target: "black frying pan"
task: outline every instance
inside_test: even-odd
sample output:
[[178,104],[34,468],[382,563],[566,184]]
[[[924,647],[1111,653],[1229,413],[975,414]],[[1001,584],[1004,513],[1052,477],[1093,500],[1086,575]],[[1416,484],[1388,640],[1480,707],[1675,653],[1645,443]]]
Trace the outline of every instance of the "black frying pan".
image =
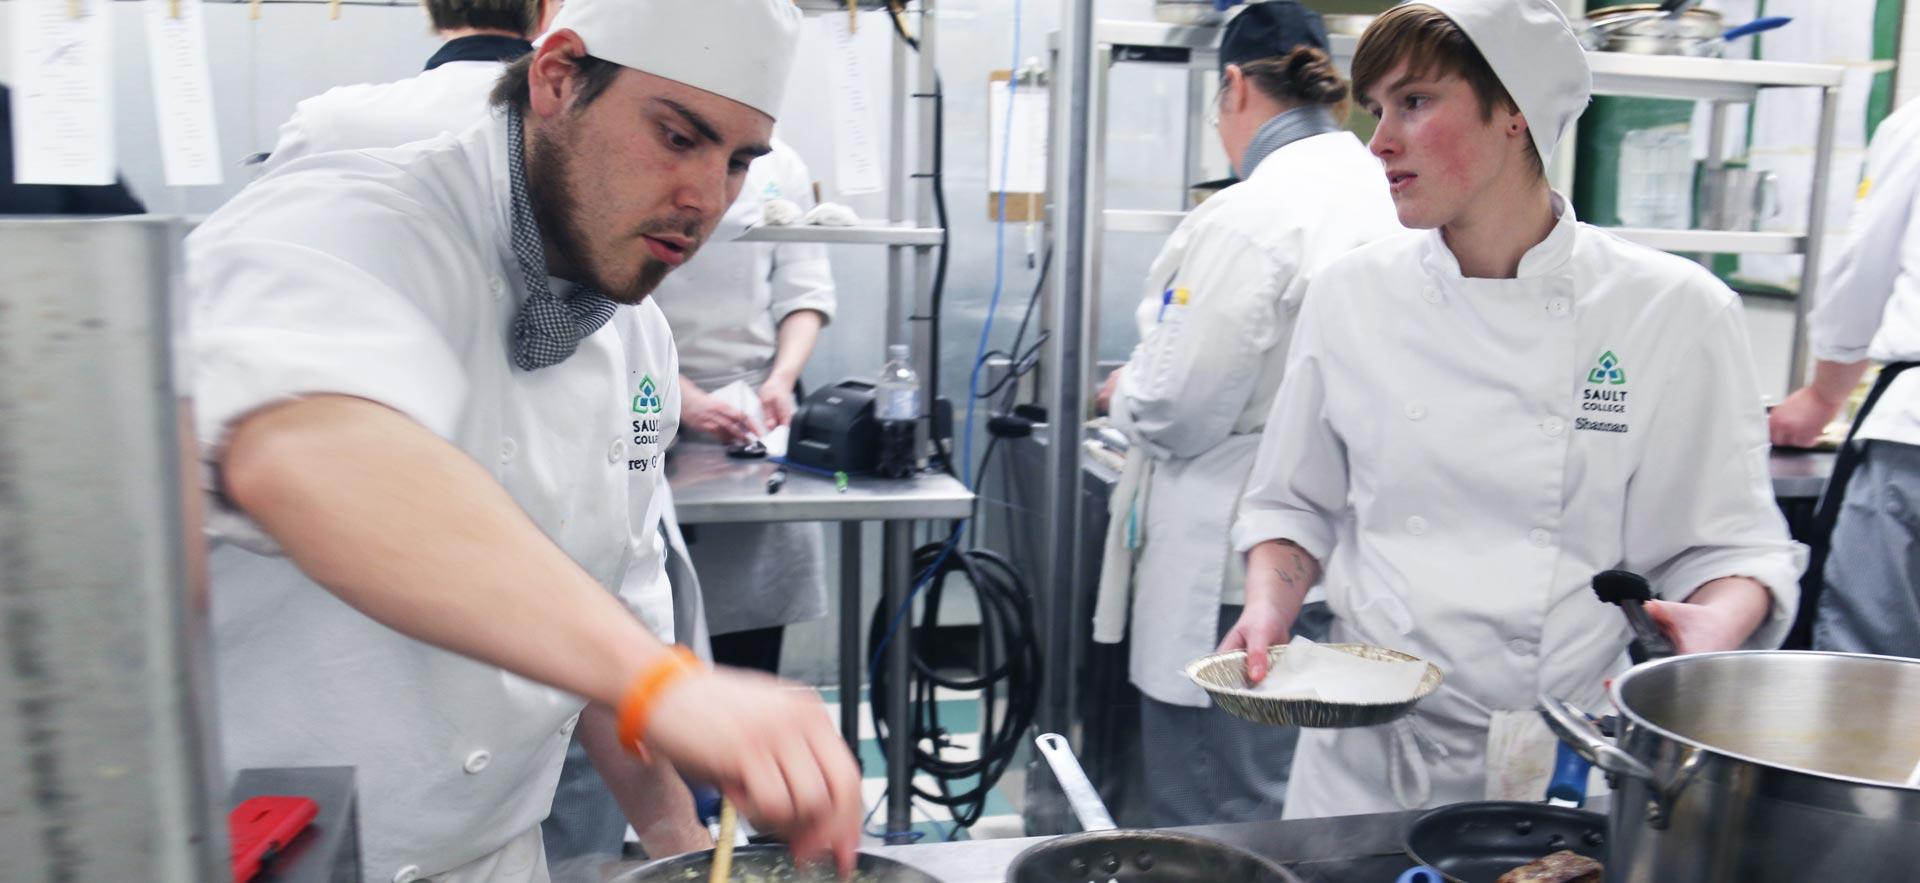
[[1569,850],[1604,863],[1607,859],[1607,820],[1603,815],[1589,811],[1537,803],[1498,801],[1460,803],[1436,809],[1416,819],[1406,834],[1405,850],[1415,861],[1442,873],[1451,883],[1494,883],[1506,872],[1559,851]]

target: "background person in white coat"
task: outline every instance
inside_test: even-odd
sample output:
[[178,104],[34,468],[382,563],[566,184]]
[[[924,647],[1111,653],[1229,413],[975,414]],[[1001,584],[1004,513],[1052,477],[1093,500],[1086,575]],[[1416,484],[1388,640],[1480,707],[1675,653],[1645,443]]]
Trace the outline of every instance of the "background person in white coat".
[[[683,424],[705,440],[732,443],[788,425],[795,410],[795,390],[801,373],[835,307],[835,292],[826,247],[820,244],[717,241],[661,284],[654,297],[671,324],[680,355]],[[823,555],[824,535],[819,523],[702,524],[686,529],[689,551],[701,581],[714,657],[717,662],[778,673],[784,626],[825,617],[827,600]],[[814,201],[809,170],[794,149],[775,137],[770,154],[756,159],[717,236],[734,235],[761,222],[767,201],[781,199],[809,209]],[[749,413],[714,392],[739,390]]]
[[1626,620],[1591,593],[1593,574],[1618,567],[1646,574],[1662,598],[1651,610],[1682,652],[1775,647],[1793,618],[1803,558],[1771,496],[1764,423],[1739,298],[1699,266],[1578,223],[1570,206],[1548,187],[1541,165],[1586,105],[1591,83],[1584,52],[1551,0],[1433,0],[1384,12],[1363,34],[1352,66],[1358,97],[1380,120],[1370,148],[1382,159],[1401,222],[1417,230],[1358,249],[1323,269],[1311,284],[1233,540],[1249,553],[1246,610],[1222,647],[1249,649],[1249,678],[1263,678],[1268,645],[1282,641],[1308,587],[1324,578],[1336,640],[1395,648],[1435,662],[1447,676],[1441,689],[1392,726],[1302,733],[1285,814],[1295,818],[1396,810],[1487,798],[1541,800],[1555,744],[1533,709],[1542,691],[1599,709],[1605,680],[1625,667]]
[[1913,223],[1916,201],[1920,201],[1920,104],[1910,103],[1887,118],[1875,134],[1846,246],[1827,274],[1809,320],[1810,344],[1817,361],[1811,382],[1790,395],[1768,415],[1775,444],[1809,446],[1838,414],[1872,362],[1882,362],[1881,374],[1871,395],[1872,405],[1861,413],[1822,504],[1822,528],[1832,530],[1812,629],[1814,649],[1920,657],[1920,372],[1906,372],[1920,357],[1920,226]]
[[436,135],[466,131],[485,111],[488,96],[505,65],[532,50],[531,39],[543,31],[562,0],[422,0],[436,34],[447,41],[427,62],[422,74],[389,83],[340,86],[299,102],[292,116],[280,127],[275,144],[262,161],[262,171],[270,171],[296,159],[327,151],[396,146]]
[[1246,6],[1228,25],[1222,39],[1217,132],[1242,181],[1209,198],[1183,221],[1150,267],[1137,319],[1142,339],[1127,364],[1108,378],[1102,399],[1132,444],[1113,508],[1095,638],[1115,642],[1127,617],[1126,586],[1132,582],[1130,680],[1143,692],[1141,720],[1148,797],[1156,827],[1277,818],[1285,797],[1287,764],[1298,731],[1252,724],[1221,712],[1180,673],[1185,664],[1210,652],[1238,616],[1244,573],[1226,538],[1281,378],[1293,321],[1309,280],[1322,265],[1353,248],[1400,230],[1379,164],[1340,122],[1347,108],[1348,86],[1333,67],[1321,16],[1292,0]]
[[[225,757],[228,766],[351,765],[359,770],[363,877],[382,880],[544,881],[538,828],[575,723],[597,744],[650,754],[725,790],[759,826],[789,831],[804,856],[830,848],[848,865],[861,813],[857,771],[818,703],[763,677],[678,663],[621,595],[636,567],[665,570],[657,536],[662,458],[678,427],[677,365],[667,327],[646,294],[709,235],[769,136],[794,49],[800,14],[782,0],[572,0],[536,52],[507,70],[496,93],[502,112],[459,135],[387,150],[327,152],[267,175],[210,218],[188,241],[195,393],[213,500],[212,594]],[[721,41],[747,49],[739,58],[702,51]],[[629,713],[617,735],[613,708]]]

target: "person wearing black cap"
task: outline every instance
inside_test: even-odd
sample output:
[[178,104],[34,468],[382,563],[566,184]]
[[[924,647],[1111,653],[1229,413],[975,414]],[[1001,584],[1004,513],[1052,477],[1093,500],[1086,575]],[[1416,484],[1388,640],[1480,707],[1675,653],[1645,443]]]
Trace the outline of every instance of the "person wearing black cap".
[[1284,367],[1292,325],[1308,281],[1319,267],[1351,249],[1400,231],[1380,164],[1354,135],[1338,127],[1349,86],[1333,68],[1321,17],[1293,0],[1273,0],[1246,7],[1228,24],[1222,39],[1217,124],[1223,147],[1241,180],[1200,205],[1174,232],[1148,271],[1137,319],[1141,339],[1128,364],[1109,378],[1100,398],[1132,443],[1122,480],[1115,492],[1095,624],[1096,640],[1131,639],[1130,679],[1143,692],[1142,727],[1149,797],[1157,827],[1278,817],[1295,733],[1247,723],[1210,709],[1206,695],[1181,675],[1184,664],[1211,651],[1239,613],[1242,567],[1229,547],[1228,532]]

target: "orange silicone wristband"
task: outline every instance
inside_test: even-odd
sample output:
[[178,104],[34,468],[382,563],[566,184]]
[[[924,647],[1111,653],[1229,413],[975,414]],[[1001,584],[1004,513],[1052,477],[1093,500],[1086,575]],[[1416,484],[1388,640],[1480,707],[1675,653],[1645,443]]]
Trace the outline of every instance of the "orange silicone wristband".
[[625,693],[618,710],[618,737],[622,746],[631,753],[641,754],[641,743],[655,702],[665,689],[683,677],[698,672],[702,664],[690,649],[682,645],[673,645],[670,653],[645,668],[635,678]]

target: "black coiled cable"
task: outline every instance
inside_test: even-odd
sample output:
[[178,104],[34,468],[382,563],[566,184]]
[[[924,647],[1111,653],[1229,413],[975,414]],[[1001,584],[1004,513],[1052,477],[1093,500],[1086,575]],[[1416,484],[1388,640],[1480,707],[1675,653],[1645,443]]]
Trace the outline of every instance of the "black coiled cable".
[[[977,596],[981,618],[982,657],[976,672],[941,673],[922,654],[917,639],[911,642],[913,742],[912,768],[930,775],[940,787],[936,794],[914,786],[913,796],[950,809],[957,825],[970,826],[982,816],[989,794],[1010,765],[1032,723],[1038,700],[1041,669],[1032,596],[1011,562],[987,549],[955,550],[940,559],[948,541],[922,545],[914,554],[913,572],[931,581],[923,591],[925,616],[917,628],[930,634],[936,627],[948,576],[963,574]],[[956,761],[940,757],[941,749],[953,745],[952,734],[942,722],[935,692],[939,689],[981,691],[980,743],[977,759]],[[884,663],[871,672],[870,707],[877,736],[885,745],[888,677]],[[875,652],[888,623],[884,604],[869,627],[868,656]],[[965,787],[956,792],[953,785],[964,782]]]

